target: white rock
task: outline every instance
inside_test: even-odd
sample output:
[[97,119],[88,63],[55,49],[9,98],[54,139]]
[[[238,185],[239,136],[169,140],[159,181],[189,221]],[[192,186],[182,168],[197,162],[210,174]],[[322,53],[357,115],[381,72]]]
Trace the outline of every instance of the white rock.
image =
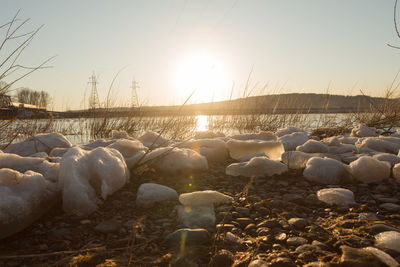
[[285,151],[289,151],[296,150],[296,147],[301,145],[305,143],[308,139],[308,137],[306,133],[304,132],[294,132],[296,133],[289,134],[279,137],[278,141],[279,140],[284,145]]
[[396,164],[395,164],[392,170],[393,176],[395,179],[399,179],[400,177],[400,163]]
[[275,141],[277,140],[277,136],[272,132],[268,131],[262,131],[258,133],[240,134],[232,136],[231,137],[232,139],[239,140],[256,140],[271,141]]
[[63,208],[65,212],[81,216],[89,215],[97,209],[100,201],[97,197],[97,193],[104,199],[118,190],[123,187],[129,178],[129,172],[124,159],[120,152],[111,148],[97,148],[90,151],[86,151],[78,147],[75,147],[68,150],[64,155],[61,161],[59,180],[60,187],[63,191]]
[[157,133],[149,130],[150,131],[147,131],[141,136],[137,139],[140,141],[147,147],[153,146],[151,147],[153,148],[162,146],[166,146],[168,144],[168,140],[164,138]]
[[209,139],[221,137],[225,137],[225,134],[219,132],[205,131],[200,131],[195,133],[194,139]]
[[248,162],[234,163],[230,165],[226,169],[226,175],[238,176],[253,177],[257,177],[272,176],[276,174],[278,175],[288,171],[288,167],[284,164],[280,162],[271,160],[266,157],[254,157]]
[[372,156],[372,158],[376,159],[380,161],[384,161],[390,163],[390,164],[392,168],[395,164],[400,163],[400,157],[397,156],[393,154],[387,153],[380,153]]
[[184,172],[192,170],[204,170],[208,169],[208,163],[206,158],[195,151],[190,149],[184,148],[179,148],[166,147],[162,148],[159,148],[152,151],[145,156],[143,162],[150,162],[147,164],[151,165],[155,169],[159,171],[172,173],[177,172]]
[[392,257],[388,254],[383,251],[378,249],[374,247],[365,247],[363,249],[375,255],[380,261],[388,266],[399,266],[399,263]]
[[327,189],[322,189],[317,192],[318,199],[321,201],[326,203],[330,205],[344,206],[348,206],[349,204],[353,204],[355,203],[354,199],[354,195],[353,192],[347,189],[341,188],[325,188]]
[[327,145],[321,142],[313,140],[308,140],[303,144],[299,146],[297,146],[296,150],[299,151],[307,153],[328,153],[329,151],[329,149]]
[[190,140],[186,142],[185,142],[179,147],[188,148],[189,148],[199,153],[207,158],[208,162],[218,162],[225,161],[228,157],[228,150],[225,142],[219,139],[201,139],[197,140]]
[[127,139],[119,139],[106,147],[117,149],[124,157],[124,158],[128,158],[131,157],[136,154],[140,151],[146,151],[149,149],[143,145],[140,141],[136,141]]
[[359,126],[351,130],[351,136],[358,137],[373,137],[379,135],[376,133],[376,129],[373,127],[369,127],[364,124],[359,124]]
[[5,169],[0,169],[0,239],[6,237],[22,230],[31,224],[53,206],[57,201],[58,196],[57,184],[48,181],[39,173],[28,171],[23,174],[14,170],[3,168]]
[[137,195],[136,202],[136,206],[144,208],[153,206],[156,203],[172,200],[178,200],[178,196],[177,192],[173,189],[169,187],[163,185],[152,183],[143,183],[145,184],[141,184],[138,190]]
[[350,163],[349,168],[350,166],[350,172],[354,178],[362,182],[367,183],[372,183],[379,182],[390,177],[390,163],[382,161],[377,160],[371,157],[364,156]]
[[52,163],[42,158],[32,157],[23,157],[16,154],[4,153],[0,153],[0,168],[7,168],[15,170],[19,172],[23,173],[30,170],[41,174],[48,180],[54,182],[58,181],[59,169],[59,163]]
[[200,228],[213,229],[215,226],[216,219],[214,210],[214,206],[211,204],[204,205],[178,206],[178,216],[181,223],[187,227],[192,228]]
[[375,241],[376,246],[386,249],[390,250],[395,251],[398,253],[400,252],[400,233],[395,231],[386,231],[375,235],[375,237],[376,243]]
[[348,166],[338,161],[333,159],[325,158],[314,157],[309,159],[304,170],[303,175],[307,180],[324,184],[338,184],[344,182],[350,182]]
[[277,130],[275,134],[275,135],[279,137],[290,134],[297,132],[304,132],[304,130],[296,127],[285,127],[287,128],[282,128]]
[[179,196],[179,200],[182,205],[187,206],[192,206],[214,204],[218,204],[231,203],[233,200],[233,198],[229,196],[219,192],[212,190],[206,190],[204,191],[197,191],[189,193],[184,193]]
[[48,155],[52,149],[57,147],[68,148],[73,145],[62,135],[58,133],[51,133],[49,134],[39,134],[35,136],[30,137],[23,141],[18,143],[11,144],[6,148],[5,148],[3,152],[16,154],[22,156],[26,156],[40,152],[46,152]]
[[227,142],[227,146],[231,157],[237,160],[246,156],[249,156],[256,153],[263,153],[267,155],[270,159],[275,160],[280,160],[281,156],[284,151],[284,147],[283,147],[282,143],[274,141],[246,140],[248,141],[235,140],[231,140]]

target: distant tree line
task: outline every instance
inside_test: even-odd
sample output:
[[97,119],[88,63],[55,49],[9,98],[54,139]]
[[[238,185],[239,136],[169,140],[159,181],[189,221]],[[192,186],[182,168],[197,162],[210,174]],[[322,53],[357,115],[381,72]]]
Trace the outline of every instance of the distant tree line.
[[18,102],[28,104],[30,104],[38,106],[47,107],[50,103],[50,94],[44,91],[35,91],[28,88],[22,88],[17,91],[17,98]]

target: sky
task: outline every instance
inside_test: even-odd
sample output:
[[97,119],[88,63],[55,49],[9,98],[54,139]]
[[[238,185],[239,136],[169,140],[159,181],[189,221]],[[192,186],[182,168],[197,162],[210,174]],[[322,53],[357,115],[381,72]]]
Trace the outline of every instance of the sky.
[[[32,18],[23,29],[28,31],[45,24],[21,57],[20,63],[29,66],[36,66],[49,57],[57,55],[50,64],[53,68],[40,70],[16,83],[13,88],[25,87],[49,92],[52,98],[51,109],[58,110],[86,108],[91,87],[88,82],[93,71],[97,77],[97,86],[100,102],[104,102],[107,96],[119,105],[131,105],[131,85],[133,78],[139,83],[137,94],[141,105],[180,105],[195,91],[189,102],[198,103],[240,97],[244,95],[287,93],[322,93],[356,95],[362,91],[367,95],[382,96],[400,69],[400,50],[389,48],[386,44],[400,45],[394,29],[392,0],[226,0],[147,0],[113,1],[87,0],[83,1],[25,0],[2,0],[0,12],[0,24],[7,23],[20,8],[19,19]],[[12,42],[0,52],[0,60],[16,44]],[[244,91],[249,78],[249,90]]]

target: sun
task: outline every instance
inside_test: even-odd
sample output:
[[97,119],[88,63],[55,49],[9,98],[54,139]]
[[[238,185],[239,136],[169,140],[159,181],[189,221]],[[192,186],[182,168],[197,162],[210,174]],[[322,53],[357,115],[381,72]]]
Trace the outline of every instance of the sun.
[[202,53],[200,54],[196,54],[189,56],[182,61],[176,73],[176,87],[179,93],[180,94],[189,95],[194,89],[195,91],[192,100],[197,103],[213,101],[215,96],[224,88],[226,80],[223,67],[220,61],[215,57]]

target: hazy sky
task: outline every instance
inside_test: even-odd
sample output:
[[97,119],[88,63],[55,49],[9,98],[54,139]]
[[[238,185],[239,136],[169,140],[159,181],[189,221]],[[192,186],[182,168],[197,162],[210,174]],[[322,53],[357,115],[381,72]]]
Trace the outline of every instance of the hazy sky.
[[53,68],[39,71],[18,83],[14,88],[25,86],[38,90],[48,91],[54,99],[54,110],[82,108],[85,91],[89,94],[88,79],[94,70],[98,76],[98,89],[100,101],[104,101],[112,79],[120,69],[124,68],[117,79],[112,94],[114,99],[126,105],[130,104],[131,92],[130,88],[133,76],[139,83],[138,95],[141,103],[152,105],[181,104],[194,88],[198,88],[191,102],[229,99],[234,82],[233,98],[241,96],[248,76],[252,68],[251,85],[254,94],[261,93],[263,86],[267,85],[263,93],[326,92],[329,85],[329,93],[350,95],[359,94],[361,89],[367,94],[381,96],[400,68],[400,51],[387,47],[385,43],[400,44],[400,39],[396,38],[393,23],[393,0],[275,0],[214,0],[106,1],[2,0],[0,11],[0,25],[8,20],[21,8],[20,18],[31,18],[27,30],[46,24],[23,55],[21,62],[32,66],[51,56],[58,55],[52,62]]

